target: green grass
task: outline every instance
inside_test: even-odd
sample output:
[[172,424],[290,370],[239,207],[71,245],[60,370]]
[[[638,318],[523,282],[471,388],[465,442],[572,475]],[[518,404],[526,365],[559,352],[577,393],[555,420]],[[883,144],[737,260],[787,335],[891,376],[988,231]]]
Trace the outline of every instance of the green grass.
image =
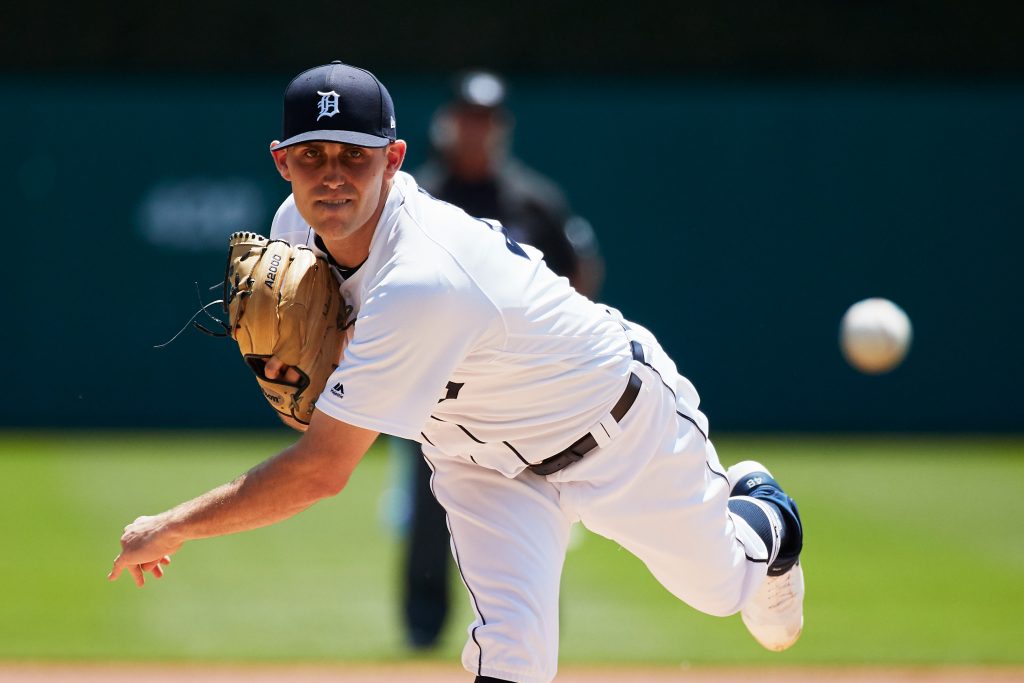
[[[121,433],[95,434],[0,434],[0,659],[391,660],[414,656],[403,648],[397,599],[400,538],[384,520],[382,491],[395,483],[395,465],[380,448],[367,457],[345,493],[282,524],[241,535],[189,544],[176,556],[166,579],[139,590],[125,578],[111,585],[105,579],[122,526],[140,514],[157,512],[230,479],[290,441],[288,434]],[[563,663],[820,664],[1024,664],[1024,503],[1018,489],[1024,478],[1024,439],[989,437],[720,437],[716,442],[724,463],[752,456],[767,462],[799,502],[808,534],[803,560],[808,584],[805,634],[799,645],[781,656],[766,653],[753,643],[737,617],[719,619],[700,614],[672,598],[629,553],[583,530],[567,561],[563,582]],[[430,657],[453,659],[461,648],[470,613],[461,587],[457,589],[458,604],[440,649]]]

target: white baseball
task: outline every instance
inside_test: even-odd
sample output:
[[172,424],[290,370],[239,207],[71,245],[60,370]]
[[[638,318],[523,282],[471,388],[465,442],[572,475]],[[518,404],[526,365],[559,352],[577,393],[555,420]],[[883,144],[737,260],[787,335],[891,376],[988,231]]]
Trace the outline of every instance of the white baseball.
[[912,337],[912,326],[907,314],[897,305],[885,298],[869,298],[853,304],[843,316],[840,327],[840,346],[844,356],[851,366],[867,374],[880,374],[890,371],[901,363],[907,354]]

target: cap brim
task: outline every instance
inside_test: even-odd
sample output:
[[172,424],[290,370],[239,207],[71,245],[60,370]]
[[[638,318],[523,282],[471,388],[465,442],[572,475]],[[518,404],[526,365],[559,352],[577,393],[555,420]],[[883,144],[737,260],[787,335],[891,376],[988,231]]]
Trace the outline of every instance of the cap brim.
[[317,130],[306,132],[289,138],[271,147],[271,152],[300,143],[318,141],[342,143],[372,148],[384,147],[394,141],[388,138],[359,132],[335,130]]

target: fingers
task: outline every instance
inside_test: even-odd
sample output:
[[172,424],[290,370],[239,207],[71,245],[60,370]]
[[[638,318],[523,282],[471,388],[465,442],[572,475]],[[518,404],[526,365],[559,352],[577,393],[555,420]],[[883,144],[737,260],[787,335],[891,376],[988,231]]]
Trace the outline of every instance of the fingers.
[[275,356],[274,356],[267,360],[264,369],[264,374],[268,379],[275,380],[277,379],[283,367],[285,367],[283,362]]
[[128,570],[138,587],[143,587],[145,582],[144,573],[142,570],[141,565],[129,565]]
[[116,581],[124,570],[127,570],[138,587],[143,587],[145,580],[142,565],[130,564],[125,561],[123,553],[116,557],[111,571],[107,577],[109,581]]
[[122,553],[116,557],[111,571],[107,577],[109,581],[116,581],[120,576],[123,571],[127,569],[129,573],[133,578],[137,586],[142,587],[144,584],[144,576],[140,565],[130,564],[124,558],[124,554]]
[[122,557],[123,556],[119,555],[115,559],[112,568],[107,577],[109,581],[116,581],[119,577],[123,569],[123,567],[120,562]]
[[170,563],[170,555],[178,550],[183,543],[168,527],[162,515],[139,517],[125,528],[120,540],[121,552],[115,559],[108,577],[110,581],[116,581],[126,569],[140,588],[144,585],[146,572],[150,573],[157,579],[162,578],[164,574],[163,567]]
[[283,376],[287,378],[287,371],[291,369],[281,360],[277,356],[273,356],[267,360],[264,369],[264,373],[267,378],[271,380],[277,380]]
[[169,556],[164,556],[156,560],[140,564],[130,564],[125,561],[122,553],[115,558],[114,564],[110,572],[107,577],[109,581],[116,581],[124,570],[127,570],[138,587],[143,587],[145,582],[145,572],[151,572],[156,579],[163,578],[164,574],[162,566],[168,565],[171,560]]
[[148,572],[152,573],[154,577],[158,579],[163,578],[164,574],[162,567],[162,565],[166,565],[170,563],[170,556],[165,556],[155,561],[149,562],[139,565],[143,572]]
[[274,356],[267,360],[264,369],[264,373],[267,378],[271,380],[280,381],[291,384],[296,385],[301,381],[301,375],[295,369],[287,365],[277,357]]

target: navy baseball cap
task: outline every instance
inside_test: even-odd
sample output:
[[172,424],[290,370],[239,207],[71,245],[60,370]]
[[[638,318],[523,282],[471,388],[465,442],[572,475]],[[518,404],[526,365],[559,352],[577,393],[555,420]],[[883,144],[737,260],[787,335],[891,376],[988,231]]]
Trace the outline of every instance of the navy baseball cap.
[[370,71],[336,61],[303,71],[291,81],[284,93],[283,140],[271,148],[275,150],[303,142],[322,141],[345,143],[366,147],[383,147],[396,140],[396,125],[392,98],[384,86]]

